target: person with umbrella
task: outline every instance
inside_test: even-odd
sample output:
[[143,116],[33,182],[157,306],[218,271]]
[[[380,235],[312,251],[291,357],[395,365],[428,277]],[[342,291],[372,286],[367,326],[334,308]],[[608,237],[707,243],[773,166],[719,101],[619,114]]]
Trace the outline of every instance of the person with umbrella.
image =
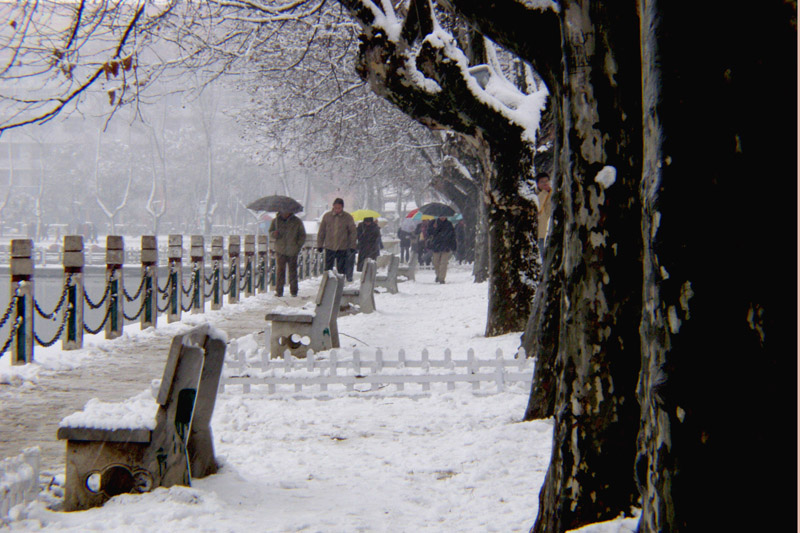
[[447,272],[447,265],[453,252],[457,250],[457,244],[455,230],[446,215],[442,214],[431,224],[428,232],[429,246],[433,253],[433,264],[436,276],[436,282],[444,284]]
[[372,217],[365,217],[361,223],[357,227],[357,242],[358,248],[357,271],[361,272],[366,259],[377,259],[382,247],[381,234],[379,226]]
[[292,297],[298,295],[298,276],[297,272],[298,256],[306,240],[306,232],[302,221],[294,213],[287,211],[279,211],[277,216],[272,221],[269,228],[269,235],[274,245],[277,266],[276,270],[275,295],[279,297],[283,296],[284,285],[286,280],[286,272],[288,264],[290,293]]
[[346,275],[348,281],[352,281],[352,269],[348,272],[346,268],[348,256],[356,253],[356,243],[357,239],[355,222],[352,216],[343,209],[344,205],[343,199],[337,198],[333,201],[332,210],[324,214],[318,228],[317,241],[317,247],[320,252],[325,251],[325,269],[330,270],[334,268],[334,263],[338,272]]

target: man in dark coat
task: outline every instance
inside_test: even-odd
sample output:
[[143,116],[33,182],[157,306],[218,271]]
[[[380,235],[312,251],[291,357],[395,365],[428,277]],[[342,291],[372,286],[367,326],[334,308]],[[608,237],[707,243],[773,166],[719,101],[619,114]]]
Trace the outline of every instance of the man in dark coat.
[[357,227],[357,244],[358,250],[357,271],[361,273],[365,259],[377,259],[382,247],[380,228],[372,217],[366,217]]
[[287,265],[289,273],[290,294],[296,297],[298,293],[298,276],[297,271],[298,255],[306,240],[306,233],[302,221],[294,214],[287,212],[280,212],[272,221],[269,228],[269,235],[272,241],[276,259],[276,278],[275,295],[279,297],[283,296]]
[[447,265],[451,256],[457,249],[457,244],[455,230],[452,224],[445,216],[441,216],[433,222],[429,227],[428,234],[429,246],[433,253],[433,263],[436,276],[436,282],[444,284],[447,271]]
[[411,232],[407,231],[402,228],[399,228],[397,234],[400,241],[400,258],[401,262],[409,262],[410,258],[410,249],[413,235]]

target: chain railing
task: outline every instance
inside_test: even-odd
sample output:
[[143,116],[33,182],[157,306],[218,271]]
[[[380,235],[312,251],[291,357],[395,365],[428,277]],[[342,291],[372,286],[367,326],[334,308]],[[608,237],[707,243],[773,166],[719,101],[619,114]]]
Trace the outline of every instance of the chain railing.
[[[33,294],[33,278],[32,243],[27,240],[12,241],[12,247],[21,242],[21,248],[30,251],[28,257],[18,253],[12,255],[10,300],[0,319],[0,326],[9,332],[0,349],[1,357],[14,346],[12,362],[29,362],[33,360],[33,345],[49,347],[61,339],[66,350],[82,347],[84,332],[96,336],[106,327],[106,338],[113,338],[120,333],[117,321],[121,313],[125,324],[141,320],[141,327],[156,327],[158,313],[170,313],[170,321],[183,312],[203,312],[205,302],[210,302],[212,310],[221,308],[226,294],[234,304],[242,293],[266,292],[274,282],[269,276],[274,276],[273,258],[266,248],[266,241],[259,240],[258,256],[251,241],[245,241],[246,253],[243,257],[231,251],[229,268],[222,254],[222,238],[212,239],[211,268],[205,267],[202,238],[192,237],[192,264],[189,283],[182,280],[180,255],[184,252],[180,244],[170,252],[167,274],[161,283],[157,274],[158,254],[155,237],[142,237],[142,273],[134,295],[126,289],[122,272],[123,257],[132,257],[122,249],[121,237],[116,237],[113,250],[107,247],[107,274],[101,299],[94,300],[84,284],[84,254],[82,237],[67,235],[64,239],[64,281],[57,301],[52,311],[46,313]],[[314,249],[303,250],[298,274],[300,279],[317,274],[319,258]],[[42,339],[42,330],[34,331],[33,314],[58,326],[49,338]],[[91,310],[104,308],[102,319],[96,327],[90,325],[84,312],[84,305]],[[133,315],[126,312],[125,304],[139,302]]]
[[[2,328],[7,322],[9,318],[14,311],[15,310],[18,298],[16,292],[11,298],[6,311],[0,319],[0,328]],[[4,343],[0,352],[0,358],[5,353],[13,341],[17,331],[19,319],[17,319],[12,325],[10,329],[8,338]]]

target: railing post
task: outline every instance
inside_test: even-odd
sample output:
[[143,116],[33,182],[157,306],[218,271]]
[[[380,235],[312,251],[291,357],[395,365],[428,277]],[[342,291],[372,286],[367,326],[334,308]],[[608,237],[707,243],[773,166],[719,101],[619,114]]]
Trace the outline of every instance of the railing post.
[[266,280],[267,278],[267,266],[268,246],[267,235],[258,235],[258,248],[257,252],[258,258],[258,274],[256,284],[258,292],[263,293],[268,291]]
[[65,328],[65,334],[62,338],[62,350],[70,350],[79,349],[83,347],[84,283],[84,275],[83,271],[84,263],[83,238],[78,235],[65,235],[63,239],[64,247],[63,257],[64,279],[65,284],[69,283],[67,290],[67,322]]
[[211,310],[217,310],[223,307],[222,275],[223,269],[223,236],[212,236],[211,247],[211,257],[213,270],[212,275]]
[[182,244],[182,235],[177,235],[173,234],[168,236],[168,253],[169,281],[168,285],[169,289],[169,300],[167,321],[170,323],[180,321],[181,317],[182,289],[182,257],[183,253]]
[[300,251],[298,257],[298,280],[302,280],[306,279],[306,259],[308,255],[307,252],[307,248],[303,247]]
[[244,296],[249,297],[253,295],[254,291],[253,282],[254,278],[255,235],[244,235],[244,273],[245,277],[244,284]]
[[106,274],[105,278],[109,291],[106,306],[107,318],[105,326],[105,339],[113,339],[121,336],[124,323],[122,310],[123,300],[120,296],[120,288],[122,281],[122,266],[124,262],[124,245],[122,236],[108,235],[106,245]]
[[269,267],[268,286],[268,290],[274,290],[276,286],[276,258],[274,250],[270,248],[269,253]]
[[231,235],[229,238],[229,245],[228,249],[230,269],[230,286],[228,296],[228,303],[237,303],[239,300],[240,262],[240,252],[241,240],[239,235]]
[[193,279],[192,310],[192,314],[204,313],[205,303],[205,291],[204,258],[205,254],[204,245],[204,239],[202,235],[192,235],[190,243],[190,255],[193,265],[192,275]]
[[158,264],[158,253],[156,236],[149,236],[143,235],[141,238],[141,259],[143,283],[142,291],[143,305],[140,321],[140,328],[143,330],[149,327],[156,327],[158,308],[157,304],[158,296],[157,274]]
[[34,291],[33,276],[34,270],[32,257],[33,243],[32,239],[13,239],[11,243],[10,269],[11,275],[11,286],[10,294],[12,298],[16,295],[17,300],[15,318],[15,323],[11,325],[11,334],[15,334],[12,348],[11,364],[19,365],[33,362],[33,323]]

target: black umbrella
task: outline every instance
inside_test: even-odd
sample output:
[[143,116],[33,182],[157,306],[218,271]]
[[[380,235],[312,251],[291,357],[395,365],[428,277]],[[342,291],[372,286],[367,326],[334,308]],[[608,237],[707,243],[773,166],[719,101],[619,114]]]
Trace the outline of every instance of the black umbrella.
[[455,215],[456,211],[451,207],[445,204],[437,202],[431,202],[420,207],[418,211],[424,215],[428,215],[432,216],[437,217],[443,216],[448,217]]
[[297,213],[303,211],[303,206],[294,199],[290,197],[278,195],[272,195],[258,199],[247,205],[247,208],[256,211],[282,212]]

